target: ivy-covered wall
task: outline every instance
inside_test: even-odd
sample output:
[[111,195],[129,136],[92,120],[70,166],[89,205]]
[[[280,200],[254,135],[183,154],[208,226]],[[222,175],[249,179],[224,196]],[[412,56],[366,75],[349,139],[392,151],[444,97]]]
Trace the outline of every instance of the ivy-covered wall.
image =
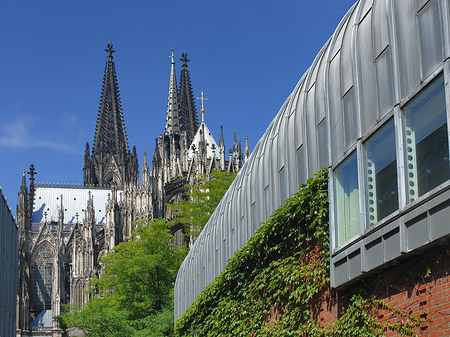
[[[447,271],[450,265],[449,250],[436,251],[369,277],[338,293],[329,288],[328,182],[326,170],[322,170],[272,215],[269,221],[262,226],[235,255],[221,274],[209,285],[176,323],[176,335],[181,336],[352,336],[416,335],[447,330],[449,322],[449,301],[450,281]],[[433,289],[440,291],[445,301],[440,307],[442,320],[438,321],[436,310],[431,308]]]

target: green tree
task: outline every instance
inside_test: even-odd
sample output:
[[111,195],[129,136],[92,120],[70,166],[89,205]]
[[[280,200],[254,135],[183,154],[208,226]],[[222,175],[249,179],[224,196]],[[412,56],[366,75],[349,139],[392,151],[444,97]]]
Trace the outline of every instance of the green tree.
[[186,185],[186,191],[187,198],[178,203],[169,206],[176,211],[176,218],[171,221],[173,223],[181,223],[185,224],[185,228],[188,235],[196,238],[204,227],[222,198],[226,192],[236,176],[236,173],[213,170],[211,174],[200,176],[195,183]]
[[132,337],[173,336],[173,285],[180,265],[186,254],[186,249],[177,248],[168,228],[177,223],[187,224],[195,229],[191,235],[199,234],[237,174],[213,171],[211,175],[201,177],[195,184],[187,185],[188,199],[172,206],[176,211],[176,218],[167,223],[164,219],[153,220],[146,224],[137,226],[130,241],[120,244],[100,260],[103,266],[101,276],[91,281],[91,300],[81,309],[72,308],[70,312],[64,313],[60,319],[61,324],[66,324],[70,327],[76,327],[84,331],[86,337]]
[[[163,313],[172,312],[173,302],[172,298],[173,285],[179,267],[186,254],[185,249],[178,249],[173,242],[173,238],[164,220],[154,220],[145,225],[140,225],[133,231],[133,235],[130,241],[121,243],[117,246],[101,260],[103,267],[101,277],[91,281],[93,298],[80,310],[73,310],[62,317],[69,326],[77,327],[85,331],[86,336],[140,336],[136,332],[152,327],[152,320]],[[170,331],[174,321],[170,319],[170,328],[159,325],[160,331]],[[97,297],[96,292],[102,295]]]

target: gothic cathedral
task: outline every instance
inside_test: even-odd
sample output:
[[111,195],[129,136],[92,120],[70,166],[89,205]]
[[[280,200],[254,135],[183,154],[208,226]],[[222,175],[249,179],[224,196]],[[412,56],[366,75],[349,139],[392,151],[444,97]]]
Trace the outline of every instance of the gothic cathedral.
[[[118,244],[129,239],[135,222],[158,218],[171,218],[171,212],[164,206],[169,202],[176,202],[185,197],[184,185],[195,181],[199,175],[208,174],[214,169],[225,171],[237,172],[250,154],[247,138],[243,157],[240,143],[234,134],[234,143],[227,159],[222,127],[218,146],[204,121],[203,92],[202,98],[201,120],[199,124],[188,65],[187,53],[183,51],[180,83],[176,80],[175,57],[172,50],[171,60],[169,94],[164,132],[156,138],[151,170],[145,152],[140,179],[136,147],[129,149],[113,56],[113,44],[109,43],[106,50],[107,57],[93,146],[86,144],[83,173],[83,185],[35,183],[37,173],[34,165],[30,165],[28,187],[25,169],[22,175],[22,183],[18,194],[17,221],[19,228],[19,250],[17,312],[17,336],[62,336],[55,318],[60,314],[62,304],[80,307],[90,299],[85,291],[91,278],[100,273],[99,259]],[[174,229],[175,241],[182,246],[184,237],[181,229]]]

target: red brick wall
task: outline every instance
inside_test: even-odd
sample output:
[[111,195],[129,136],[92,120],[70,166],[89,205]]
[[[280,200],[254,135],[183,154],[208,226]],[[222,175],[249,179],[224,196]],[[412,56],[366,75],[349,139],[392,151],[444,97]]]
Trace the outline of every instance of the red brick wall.
[[[340,313],[344,312],[349,299],[356,289],[363,288],[367,298],[380,299],[392,309],[399,309],[405,315],[391,315],[392,310],[379,308],[374,316],[382,324],[408,323],[409,319],[408,315],[413,315],[426,320],[413,330],[418,336],[450,336],[450,249],[437,249],[421,255],[417,254],[397,265],[373,274],[345,289],[336,291],[330,291],[318,301],[315,315],[322,326],[327,326],[337,319]],[[387,331],[385,336],[400,336],[399,333]]]

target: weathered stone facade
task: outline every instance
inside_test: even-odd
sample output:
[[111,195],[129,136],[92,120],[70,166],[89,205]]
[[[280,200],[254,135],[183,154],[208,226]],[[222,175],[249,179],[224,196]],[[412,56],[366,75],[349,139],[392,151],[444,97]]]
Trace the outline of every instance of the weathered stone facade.
[[[90,299],[86,291],[90,278],[101,273],[99,262],[101,257],[121,242],[129,240],[134,225],[140,221],[147,221],[153,218],[171,218],[171,212],[165,208],[165,203],[181,201],[185,196],[184,185],[194,181],[201,174],[208,174],[214,169],[236,172],[244,164],[240,141],[235,140],[229,159],[225,161],[225,144],[222,132],[218,147],[204,120],[204,110],[202,105],[202,120],[199,124],[187,62],[187,53],[182,54],[182,68],[179,89],[177,83],[175,69],[175,57],[172,50],[169,92],[165,130],[156,140],[151,170],[145,152],[140,183],[136,148],[129,150],[113,55],[113,46],[109,42],[100,105],[92,152],[88,143],[86,145],[83,174],[83,186],[35,184],[35,166],[30,166],[28,188],[24,169],[17,211],[17,222],[20,230],[18,271],[19,279],[17,302],[17,336],[60,336],[61,332],[55,319],[60,313],[63,304],[81,307]],[[175,228],[174,233],[179,244],[183,244],[182,228]],[[245,156],[250,155],[246,141]]]

